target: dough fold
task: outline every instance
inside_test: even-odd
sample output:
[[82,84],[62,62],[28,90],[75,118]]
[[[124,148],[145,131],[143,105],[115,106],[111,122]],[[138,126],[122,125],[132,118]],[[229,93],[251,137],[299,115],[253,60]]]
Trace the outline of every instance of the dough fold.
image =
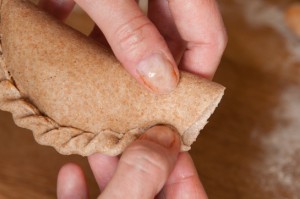
[[118,155],[134,140],[148,128],[157,124],[168,124],[176,127],[182,138],[182,150],[189,150],[191,145],[194,141],[223,96],[224,87],[218,84],[185,72],[180,72],[181,78],[178,86],[172,93],[164,95],[158,95],[151,93],[138,84],[123,68],[111,53],[96,42],[58,21],[25,0],[1,0],[1,19],[0,30],[1,36],[0,109],[11,112],[15,122],[18,126],[32,130],[36,141],[41,144],[53,146],[60,154],[79,154],[85,156],[98,152],[110,155]]

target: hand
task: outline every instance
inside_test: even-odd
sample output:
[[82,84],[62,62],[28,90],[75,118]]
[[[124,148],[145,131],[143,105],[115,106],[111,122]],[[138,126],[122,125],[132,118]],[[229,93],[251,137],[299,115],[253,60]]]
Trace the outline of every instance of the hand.
[[[201,184],[192,160],[188,153],[182,153],[178,155],[180,147],[180,138],[178,134],[168,127],[164,126],[157,126],[150,129],[128,147],[120,158],[116,157],[109,157],[104,155],[98,154],[93,155],[88,158],[90,165],[100,189],[102,192],[98,198],[105,199],[133,199],[137,198],[150,199],[208,199]],[[88,198],[88,191],[83,172],[76,164],[67,164],[59,171],[57,190],[58,199],[84,199]]]
[[[225,31],[218,7],[214,0],[187,0],[183,1],[169,0],[149,0],[148,18],[141,12],[134,0],[121,1],[101,0],[102,1],[75,0],[91,17],[101,29],[95,27],[91,36],[104,43],[110,45],[116,56],[125,68],[142,84],[152,91],[159,93],[169,92],[176,87],[179,77],[177,65],[183,70],[211,79],[216,70],[226,45],[227,40]],[[115,194],[121,194],[120,198],[152,198],[159,192],[158,198],[178,198],[201,199],[207,198],[199,179],[191,158],[187,153],[182,153],[177,156],[179,148],[177,147],[178,141],[170,148],[159,146],[156,141],[149,142],[147,135],[141,140],[136,141],[125,151],[120,160],[116,157],[110,157],[98,154],[89,157],[90,164],[102,193],[100,198],[118,198]],[[68,164],[61,169],[58,179],[58,198],[87,198],[87,189],[83,174],[80,168],[73,164]],[[71,11],[74,5],[74,0],[40,0],[39,5],[61,20],[65,19]],[[158,136],[168,131],[167,129],[156,129],[153,133],[149,132],[150,137]],[[147,166],[142,167],[147,160]],[[171,165],[175,165],[174,171]]]
[[[142,84],[152,91],[159,93],[165,93],[174,89],[178,83],[179,77],[177,63],[179,68],[211,79],[216,70],[226,45],[226,34],[217,4],[214,0],[149,0],[149,4],[148,17],[144,15],[138,6],[135,0],[96,0],[92,1],[88,0],[75,0],[89,15],[93,19],[100,29],[95,28],[92,34],[93,37],[97,36],[99,40],[105,41],[106,38],[115,55],[122,64],[127,70],[131,74]],[[60,19],[66,18],[71,11],[74,5],[74,0],[41,0],[39,5]]]

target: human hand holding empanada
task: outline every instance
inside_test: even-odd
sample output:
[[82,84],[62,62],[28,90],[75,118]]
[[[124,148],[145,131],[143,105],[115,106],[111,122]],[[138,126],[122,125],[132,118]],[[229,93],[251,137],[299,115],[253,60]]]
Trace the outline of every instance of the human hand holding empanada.
[[[147,92],[133,81],[130,76],[121,69],[120,65],[110,53],[78,33],[59,23],[24,1],[16,0],[1,0],[1,41],[2,49],[1,64],[0,105],[1,109],[12,112],[16,123],[20,126],[32,130],[38,143],[54,146],[60,153],[88,155],[98,152],[113,155],[119,154],[134,140],[143,138],[152,126],[161,123],[171,124],[177,128],[181,139],[181,150],[188,150],[223,95],[223,87],[191,74],[180,72],[179,85],[174,91],[167,95],[160,96]],[[225,42],[219,46],[215,46],[213,42],[211,47],[218,47],[214,57],[203,59],[208,61],[207,65],[198,61],[199,50],[204,50],[203,55],[208,55],[210,45],[206,43],[202,49],[200,45],[189,45],[190,49],[184,57],[181,65],[184,69],[211,77],[219,60],[221,52]],[[208,66],[195,71],[184,64],[189,60],[196,65]],[[176,60],[180,57],[179,51],[171,50]],[[126,68],[119,54],[115,53]],[[192,167],[188,169],[179,171],[191,171]],[[168,91],[165,86],[163,92]],[[195,56],[188,56],[195,53]]]
[[75,3],[78,3],[97,24],[91,35],[98,40],[103,41],[107,40],[115,55],[129,73],[137,79],[142,84],[152,91],[162,93],[171,91],[176,87],[179,77],[177,65],[179,65],[179,69],[183,70],[211,79],[216,70],[226,45],[226,33],[217,4],[213,1],[201,1],[197,0],[181,1],[177,1],[153,0],[149,1],[148,15],[146,16],[139,8],[136,0],[120,1],[113,1],[107,0],[103,1],[69,0],[58,1],[56,0],[40,0],[39,5],[53,15],[60,19],[65,19],[71,11]]
[[[129,199],[136,198],[163,199],[207,199],[204,189],[200,181],[194,164],[189,154],[185,152],[179,154],[180,144],[180,138],[176,132],[166,126],[157,126],[150,129],[141,137],[130,145],[124,152],[120,159],[116,157],[111,157],[100,154],[94,154],[88,158],[92,170],[101,192],[99,198],[104,199],[116,198]],[[87,185],[82,170],[76,164],[66,164],[60,171],[58,176],[57,193],[58,199],[65,199],[69,198],[76,199],[88,199],[88,192]]]

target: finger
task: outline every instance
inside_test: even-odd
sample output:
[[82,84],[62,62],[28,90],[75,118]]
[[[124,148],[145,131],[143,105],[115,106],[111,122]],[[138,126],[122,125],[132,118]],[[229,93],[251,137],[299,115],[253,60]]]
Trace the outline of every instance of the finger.
[[120,198],[124,199],[141,198],[153,198],[161,190],[173,168],[174,164],[175,164],[180,147],[180,139],[177,133],[172,129],[165,126],[157,126],[148,130],[140,139],[129,146],[124,152],[120,159],[118,167],[115,174],[105,190],[100,196],[100,198]]
[[208,78],[212,78],[216,70],[219,63],[227,42],[226,34],[222,19],[217,4],[214,0],[188,0],[184,1],[172,0],[168,0],[170,9],[176,25],[181,36],[187,43],[187,48],[182,61],[182,68],[187,71],[201,75]]
[[95,177],[97,183],[101,191],[105,188],[107,184],[111,179],[113,175],[115,172],[118,162],[119,161],[117,157],[112,157],[100,154],[95,154],[90,156],[89,155],[88,159],[90,166]]
[[40,7],[57,18],[61,20],[62,20],[66,19],[71,12],[75,5],[75,2],[72,0],[40,0],[38,4],[39,6]]
[[113,1],[109,0],[96,1],[80,0],[75,0],[90,16],[100,28],[104,34],[116,56],[124,66],[139,82],[143,84],[152,91],[159,93],[165,93],[169,92],[175,88],[178,82],[179,73],[175,62],[170,52],[166,43],[154,25],[142,12],[134,0],[130,0],[126,1],[120,0]]
[[150,2],[149,0],[148,12],[148,16],[150,20],[154,23],[164,38],[172,54],[175,59],[177,64],[180,62],[182,56],[185,49],[185,42],[182,40],[180,35],[175,24],[169,8],[168,1],[166,0],[151,0]]
[[181,153],[178,158],[176,165],[167,182],[163,190],[158,198],[171,199],[207,199],[207,196],[198,176],[197,172],[192,159],[188,153]]
[[60,170],[58,175],[57,186],[57,198],[60,199],[87,199],[88,197],[88,192],[85,178],[83,173],[80,167],[74,164],[70,163],[63,166]]

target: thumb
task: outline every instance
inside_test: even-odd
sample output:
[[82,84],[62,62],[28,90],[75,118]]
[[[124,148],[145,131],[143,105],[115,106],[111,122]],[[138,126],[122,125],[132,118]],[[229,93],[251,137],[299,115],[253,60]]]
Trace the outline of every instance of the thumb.
[[179,73],[174,59],[164,39],[155,26],[143,13],[137,4],[135,0],[121,1],[104,0],[102,1],[75,0],[90,16],[100,28],[118,59],[129,73],[135,77],[139,82],[143,84],[152,91],[158,93],[166,93],[172,91],[176,86],[179,80]]
[[100,196],[99,198],[131,199],[138,198],[154,198],[163,187],[174,167],[180,148],[180,139],[178,133],[176,133],[174,129],[164,126],[155,126],[150,129],[124,151],[115,174],[105,190]]

